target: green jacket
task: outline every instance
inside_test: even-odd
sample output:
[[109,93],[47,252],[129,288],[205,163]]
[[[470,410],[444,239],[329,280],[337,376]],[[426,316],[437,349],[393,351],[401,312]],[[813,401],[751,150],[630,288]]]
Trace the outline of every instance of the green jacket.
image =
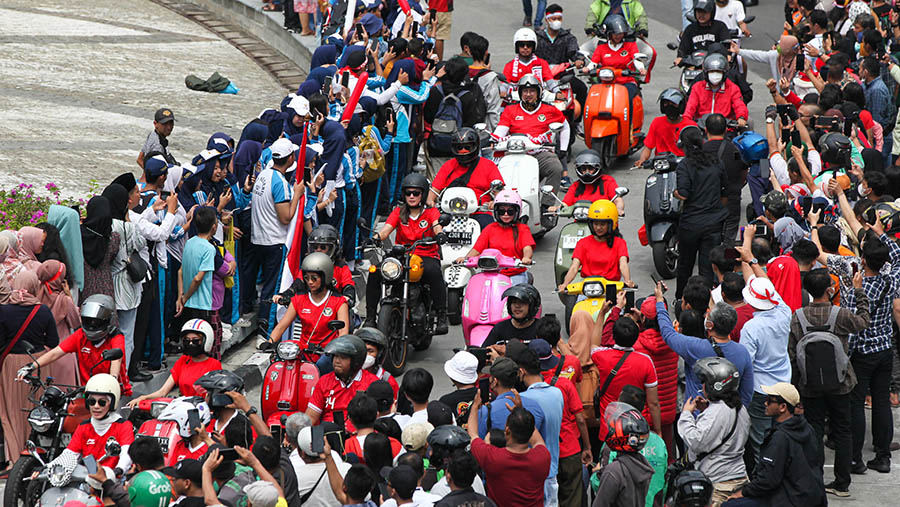
[[[648,31],[648,20],[643,7],[639,0],[622,0],[621,7],[626,20],[635,31]],[[610,5],[609,0],[595,0],[590,6],[586,19],[585,28],[588,29],[592,28],[595,23],[602,23],[605,19],[610,9]]]

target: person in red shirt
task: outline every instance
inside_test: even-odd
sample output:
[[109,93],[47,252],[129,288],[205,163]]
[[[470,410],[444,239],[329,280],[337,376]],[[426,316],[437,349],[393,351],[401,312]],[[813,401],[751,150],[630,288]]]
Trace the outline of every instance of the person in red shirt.
[[588,212],[589,225],[592,235],[579,240],[572,255],[572,264],[559,287],[559,292],[565,292],[567,285],[573,281],[578,273],[583,277],[602,277],[612,281],[623,280],[626,286],[631,287],[635,285],[630,275],[627,245],[618,230],[618,210],[613,202],[606,200],[598,200],[591,205]]
[[539,82],[545,83],[553,79],[549,64],[544,60],[534,55],[534,51],[537,43],[537,37],[534,31],[529,28],[519,28],[514,35],[514,43],[517,56],[504,66],[503,74],[507,79],[508,83],[518,83],[523,76],[531,74],[535,76]]
[[132,409],[144,400],[167,396],[177,385],[181,396],[203,396],[205,391],[194,386],[195,381],[208,372],[222,369],[221,362],[214,358],[209,357],[214,341],[213,329],[209,323],[201,319],[192,319],[184,324],[181,331],[183,355],[177,360],[164,384],[155,392],[137,397],[130,401],[127,406]]
[[17,378],[20,380],[33,369],[51,364],[68,353],[75,353],[78,365],[79,382],[83,383],[94,374],[108,373],[119,379],[123,396],[132,395],[132,387],[122,358],[109,361],[103,359],[102,354],[109,350],[124,350],[125,344],[124,336],[119,331],[115,323],[116,305],[109,295],[97,294],[87,298],[82,304],[80,313],[82,326],[57,346],[37,359],[37,362],[26,365],[17,372]]
[[712,113],[719,113],[732,120],[737,120],[740,126],[746,125],[748,110],[738,86],[723,76],[728,64],[725,56],[715,53],[708,56],[703,63],[703,69],[706,73],[706,79],[698,82],[692,86],[684,112],[684,117],[691,120],[696,121],[705,114]]
[[323,421],[332,422],[344,425],[346,431],[351,433],[356,430],[346,414],[348,405],[358,391],[364,391],[379,378],[362,368],[365,360],[366,350],[364,342],[355,336],[348,335],[334,339],[324,351],[333,358],[333,371],[320,377],[314,389],[306,410],[306,415],[310,417],[313,426]]
[[[418,173],[411,173],[402,180],[401,187],[405,202],[392,211],[381,230],[374,235],[377,242],[384,241],[396,228],[395,244],[409,246],[416,241],[426,239],[437,239],[442,233],[442,226],[438,223],[440,216],[440,209],[425,206],[426,194],[430,186],[426,178]],[[416,247],[413,253],[422,259],[422,281],[429,286],[438,318],[435,329],[434,335],[446,335],[449,331],[449,322],[447,316],[447,290],[440,263],[440,246],[436,243]],[[364,326],[376,328],[377,304],[382,294],[382,282],[380,272],[370,273],[367,284],[366,319]]]
[[[646,72],[642,64],[636,65],[635,55],[639,53],[638,45],[632,41],[625,41],[626,34],[632,30],[624,17],[618,14],[612,14],[607,16],[603,24],[609,41],[604,44],[598,44],[591,58],[592,63],[598,66],[620,70],[638,71],[643,78]],[[629,94],[630,107],[633,107],[633,99],[641,93],[636,80],[633,76],[625,76],[620,74],[616,76],[614,82],[625,86]]]
[[[330,257],[334,264],[332,283],[332,287],[347,300],[348,306],[352,309],[356,302],[356,287],[352,277],[352,273],[341,254],[340,237],[335,227],[327,224],[321,224],[310,232],[307,241],[307,252],[311,253],[316,252],[324,253]],[[273,296],[273,302],[277,304],[283,299],[290,300],[296,295],[308,291],[303,281],[303,273],[301,268],[297,277],[289,288],[280,294]]]
[[[185,459],[200,459],[207,452],[209,438],[204,428],[211,422],[211,410],[205,401],[196,402],[194,398],[186,397],[180,397],[172,401],[157,418],[160,421],[173,421],[177,423],[180,438],[172,442],[165,462],[165,466],[171,466]],[[195,428],[191,428],[191,411],[197,411],[197,421],[201,424]]]
[[396,401],[399,393],[399,385],[395,378],[389,373],[382,366],[386,353],[388,342],[383,332],[374,327],[363,327],[354,331],[354,336],[360,338],[365,344],[367,352],[367,356],[364,361],[363,368],[390,385],[393,393],[393,401]]
[[[482,231],[473,247],[464,258],[456,259],[462,263],[465,259],[477,256],[486,249],[497,249],[504,255],[518,259],[524,264],[531,264],[535,242],[527,225],[520,223],[519,218],[521,212],[522,202],[517,192],[510,190],[503,190],[495,197],[493,211],[495,222],[490,224]],[[512,285],[528,282],[524,274],[526,268],[508,268],[500,272],[512,277]]]
[[[349,418],[356,430],[355,434],[345,440],[344,451],[344,456],[355,455],[360,463],[366,464],[364,449],[366,438],[371,434],[375,433],[374,425],[377,418],[378,408],[376,400],[364,392],[359,391],[348,404],[347,413]],[[388,436],[392,459],[396,459],[405,450],[402,443],[396,439]]]
[[[596,151],[589,149],[579,153],[575,160],[575,170],[578,180],[569,189],[563,199],[563,204],[570,207],[577,201],[588,201],[592,203],[598,200],[604,199],[611,200],[616,206],[620,215],[624,215],[624,200],[616,195],[617,181],[610,175],[601,174],[602,168],[602,161],[600,155]],[[553,211],[556,207],[552,207],[549,211]]]
[[660,111],[664,114],[653,119],[648,130],[647,136],[644,140],[644,148],[634,166],[639,167],[653,155],[654,149],[657,156],[667,152],[680,157],[684,156],[683,150],[677,146],[677,140],[682,129],[687,126],[696,124],[694,121],[683,116],[686,103],[686,99],[683,92],[676,88],[666,88],[659,96]]

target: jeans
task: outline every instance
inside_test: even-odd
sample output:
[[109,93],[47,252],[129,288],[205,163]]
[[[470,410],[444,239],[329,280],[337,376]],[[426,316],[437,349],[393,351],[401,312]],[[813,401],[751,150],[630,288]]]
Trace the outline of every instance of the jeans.
[[545,480],[544,487],[545,507],[558,507],[559,505],[558,495],[559,491],[559,486],[557,481],[557,477],[550,477]]
[[687,15],[692,13],[693,6],[694,2],[691,0],[681,0],[681,12],[682,32],[689,24],[687,19]]
[[830,434],[835,445],[834,471],[835,479],[834,485],[840,489],[849,487],[851,480],[850,472],[851,458],[850,406],[850,393],[840,395],[829,395],[818,397],[802,397],[805,417],[816,433],[820,472],[824,464],[824,439],[826,418],[830,429]]
[[[771,428],[772,424],[772,418],[765,415],[765,405],[766,395],[758,392],[754,392],[748,409],[748,413],[750,417],[750,429],[747,444],[750,457],[749,464],[755,468],[758,459],[760,448],[767,430]],[[748,476],[751,476],[751,471],[748,469]]]
[[546,7],[546,0],[538,0],[537,5],[537,10],[536,15],[532,18],[533,11],[532,0],[522,0],[523,7],[525,18],[530,21],[533,19],[534,28],[540,28],[542,25]]
[[333,367],[333,363],[332,356],[327,354],[322,354],[316,362],[316,366],[319,371],[320,377],[328,374],[334,371]]
[[[282,273],[283,264],[286,251],[284,245],[253,245],[255,253],[250,272],[254,273],[258,270],[262,270],[262,289],[260,293],[260,301],[258,315],[258,325],[261,331],[267,334],[271,331],[275,323],[275,310],[271,303],[271,299],[275,292]],[[251,290],[255,290],[255,285],[248,280]]]
[[[158,281],[157,277],[153,277],[150,281],[144,283],[141,300],[140,304],[136,310],[133,337],[132,351],[128,364],[128,371],[133,373],[137,371],[140,363],[144,356],[145,347],[149,349],[150,341],[158,338],[158,326],[156,326],[157,335],[152,334],[153,329],[152,324],[154,320],[154,316],[159,317],[158,313],[152,313],[153,302],[156,298],[156,293],[158,290]],[[154,268],[155,262],[151,263],[151,271]]]
[[723,222],[717,222],[698,229],[681,226],[678,231],[679,253],[677,272],[677,281],[676,298],[681,298],[685,285],[692,274],[695,260],[697,260],[699,275],[711,281],[714,279],[709,253],[714,247],[722,242],[722,236]]
[[884,167],[889,167],[892,163],[892,158],[893,137],[892,133],[884,136],[883,149],[882,153],[883,155],[883,159]]
[[872,437],[876,458],[891,458],[890,446],[893,436],[893,425],[889,397],[892,368],[892,350],[887,350],[871,354],[852,354],[851,360],[858,382],[850,395],[850,418],[852,441],[852,461],[858,463],[862,462],[862,450],[865,437],[866,424],[864,404],[865,396],[871,391],[872,401],[871,417],[872,421]]
[[120,331],[123,335],[125,340],[125,347],[123,364],[128,365],[134,348],[134,336],[135,322],[137,314],[137,307],[129,310],[117,310],[118,326]]

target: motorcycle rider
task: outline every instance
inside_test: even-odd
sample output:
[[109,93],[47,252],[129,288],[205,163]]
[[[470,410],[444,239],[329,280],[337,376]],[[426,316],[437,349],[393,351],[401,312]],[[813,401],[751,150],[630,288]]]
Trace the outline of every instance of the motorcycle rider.
[[730,80],[725,79],[725,75],[728,65],[727,59],[720,53],[709,54],[704,60],[703,69],[706,74],[706,79],[693,85],[690,92],[684,113],[685,118],[696,121],[705,114],[712,113],[719,113],[732,120],[736,119],[740,127],[745,126],[749,116],[747,107],[743,100],[739,87]]
[[[337,230],[333,225],[321,224],[311,231],[307,239],[307,253],[321,252],[327,255],[332,259],[334,266],[332,281],[332,287],[347,300],[348,306],[352,309],[356,302],[356,289],[351,270],[341,255],[340,237]],[[279,303],[284,299],[291,299],[296,295],[308,290],[304,283],[301,269],[299,276],[288,289],[272,298],[274,303]]]
[[619,211],[615,204],[608,200],[603,199],[593,202],[588,211],[588,216],[591,235],[579,240],[572,255],[572,263],[562,282],[558,288],[559,292],[565,292],[567,286],[580,271],[583,277],[600,276],[611,281],[623,280],[626,286],[631,287],[635,286],[630,274],[627,245],[618,228]]
[[[591,34],[595,24],[602,25],[610,15],[618,14],[624,17],[630,26],[635,32],[643,37],[647,37],[648,33],[648,19],[640,0],[623,0],[616,2],[609,0],[595,0],[590,6],[586,17],[585,28],[586,33]],[[612,7],[615,2],[616,6]]]
[[679,65],[683,58],[698,50],[706,50],[711,43],[729,40],[731,36],[727,27],[723,22],[714,19],[716,5],[714,0],[696,0],[693,11],[696,21],[690,23],[683,31],[674,64]]
[[333,359],[333,371],[320,377],[311,395],[306,412],[314,427],[323,421],[333,422],[343,426],[349,434],[355,430],[346,413],[348,405],[358,391],[364,391],[379,378],[363,368],[367,354],[365,343],[359,338],[353,335],[345,335],[332,340],[325,349],[325,353]]
[[639,167],[650,158],[654,151],[657,156],[663,153],[672,153],[677,156],[684,156],[683,151],[676,145],[681,129],[689,125],[695,125],[695,122],[683,116],[686,103],[686,96],[677,88],[667,88],[661,92],[658,99],[662,116],[654,118],[649,127],[647,135],[644,141],[644,147],[639,158],[635,163],[633,167]]
[[[490,208],[493,204],[494,195],[499,191],[492,188],[492,182],[498,181],[503,182],[503,178],[496,164],[491,160],[481,156],[480,141],[479,134],[473,129],[466,127],[459,129],[453,136],[450,146],[455,158],[448,161],[442,165],[432,183],[428,195],[427,206],[434,206],[438,201],[438,195],[447,188],[463,186],[473,189],[478,197],[480,205]],[[473,214],[472,218],[479,222],[483,230],[492,220],[491,214],[486,211],[480,211]]]
[[[520,222],[519,218],[521,213],[522,203],[520,196],[513,190],[501,190],[494,199],[493,214],[495,221],[483,229],[476,242],[464,258],[457,259],[457,262],[464,262],[466,258],[476,257],[487,248],[497,249],[504,255],[521,260],[522,264],[531,264],[534,250],[535,242],[527,225]],[[500,272],[510,277],[513,284],[527,282],[526,268],[505,268]]]
[[[576,68],[582,68],[585,63],[585,55],[579,52],[579,45],[576,37],[570,30],[562,28],[563,24],[563,8],[557,4],[551,4],[547,9],[545,18],[547,22],[546,28],[537,33],[538,38],[535,53],[538,57],[543,58],[551,66],[572,62]],[[573,92],[575,103],[573,111],[573,118],[580,119],[582,112],[582,107],[586,100],[588,90],[585,82],[579,79],[572,79],[569,83]]]
[[[570,206],[580,200],[596,201],[600,199],[607,199],[614,196],[618,185],[614,177],[602,173],[602,162],[600,154],[590,148],[578,154],[575,159],[575,171],[578,179],[569,189],[563,199],[563,204]],[[619,215],[624,215],[624,200],[620,197],[616,197],[612,201],[617,207]]]
[[[493,133],[494,137],[500,139],[513,134],[525,134],[537,142],[544,144],[552,140],[550,123],[562,123],[562,129],[559,134],[558,146],[564,148],[569,146],[570,129],[565,117],[556,107],[541,102],[543,88],[539,79],[531,75],[526,75],[519,80],[518,87],[520,102],[506,107],[501,114],[499,123]],[[554,191],[558,190],[563,169],[561,161],[566,159],[566,150],[562,149],[559,157],[550,149],[533,154],[539,165],[539,175],[542,182],[553,187]],[[544,195],[541,199],[546,206],[552,205],[553,197]]]
[[42,355],[37,360],[20,368],[17,373],[17,379],[21,380],[26,375],[38,367],[45,367],[69,353],[76,353],[80,383],[91,377],[91,369],[95,364],[94,373],[107,373],[119,378],[123,395],[130,396],[133,390],[122,358],[107,362],[102,360],[102,352],[115,349],[124,350],[125,344],[124,337],[116,325],[116,306],[111,296],[100,294],[96,294],[85,299],[81,306],[80,312],[82,327],[69,336],[48,352]]
[[640,452],[649,438],[650,427],[640,411],[623,402],[613,402],[607,407],[604,417],[608,429],[605,444],[618,454],[613,461],[603,467],[596,496],[610,503],[606,505],[639,505],[643,503],[649,489],[650,481],[654,471],[652,466]]
[[541,296],[539,291],[530,284],[522,283],[513,286],[505,290],[502,296],[507,299],[507,311],[510,317],[497,323],[486,338],[482,346],[492,349],[497,354],[504,355],[506,350],[505,343],[499,346],[498,342],[512,339],[529,340],[536,338],[537,326],[536,316],[541,307]]
[[[419,173],[410,173],[402,180],[401,187],[405,202],[392,211],[381,230],[374,235],[376,241],[383,241],[396,229],[395,244],[408,246],[419,240],[433,238],[440,240],[442,236],[442,228],[438,222],[440,217],[440,209],[425,206],[426,193],[430,190],[427,179]],[[429,286],[438,318],[434,335],[444,335],[449,332],[449,322],[447,316],[447,290],[440,264],[440,247],[437,243],[418,246],[412,253],[421,257],[423,269],[422,281]],[[370,274],[366,289],[366,314],[365,327],[376,327],[377,304],[382,294],[381,276],[378,272]],[[447,164],[455,163],[455,159]]]
[[[609,67],[622,70],[638,70],[643,78],[646,72],[644,66],[635,66],[635,55],[640,52],[636,42],[624,40],[631,29],[623,16],[611,13],[605,20],[603,26],[608,39],[606,43],[598,45],[591,58],[592,63],[600,67]],[[633,108],[633,100],[640,92],[636,79],[631,76],[624,76],[620,75],[615,78],[615,83],[624,85],[629,93],[629,106]]]
[[[208,449],[208,445],[211,440],[205,430],[205,426],[211,422],[211,412],[208,404],[198,398],[188,397],[180,397],[171,401],[156,419],[160,421],[173,421],[177,423],[180,439],[170,445],[167,462],[173,464],[184,459],[201,459]],[[195,429],[190,426],[190,410],[196,410],[201,425]]]
[[367,355],[363,364],[363,368],[373,374],[379,379],[387,382],[393,391],[393,397],[396,402],[399,391],[399,385],[395,378],[382,367],[388,344],[387,338],[380,330],[374,327],[363,327],[355,331],[354,335],[362,340],[365,344]]
[[534,54],[537,44],[537,36],[531,28],[519,28],[514,35],[514,42],[516,57],[505,65],[503,73],[509,84],[519,83],[522,77],[530,74],[535,76],[540,83],[546,83],[553,79],[547,61]]

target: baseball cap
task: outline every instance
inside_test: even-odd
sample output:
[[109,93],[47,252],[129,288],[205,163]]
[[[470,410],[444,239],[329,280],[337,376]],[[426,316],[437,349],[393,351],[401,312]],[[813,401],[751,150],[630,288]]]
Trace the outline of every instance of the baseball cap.
[[297,438],[298,448],[305,454],[311,456],[317,456],[317,454],[312,451],[312,427],[304,427],[299,431]]
[[401,441],[404,447],[408,451],[415,451],[424,447],[426,444],[428,436],[434,428],[433,425],[427,422],[411,423],[404,428],[403,429],[401,435]]
[[291,99],[286,108],[292,109],[296,115],[305,116],[309,114],[310,110],[310,106],[308,98],[298,95]]
[[453,412],[446,404],[432,399],[427,406],[427,412],[428,422],[435,426],[435,427],[447,424],[454,424],[455,420]]
[[168,163],[162,155],[156,155],[149,158],[144,161],[144,171],[147,176],[154,177],[160,176],[166,174],[172,165]]
[[774,190],[767,193],[762,196],[762,203],[765,208],[775,215],[782,215],[787,212],[788,206],[787,196],[782,192]]
[[742,291],[743,299],[754,308],[760,310],[768,310],[774,308],[778,303],[776,298],[778,294],[772,282],[767,278],[762,278],[756,277],[750,279]]
[[444,371],[450,379],[461,384],[474,384],[478,378],[478,358],[471,353],[466,351],[459,351],[450,359],[444,363]]
[[279,497],[278,491],[272,483],[264,480],[259,480],[244,486],[243,490],[251,504],[255,507],[273,507],[277,504]]
[[168,108],[160,108],[155,112],[154,119],[157,123],[163,123],[174,122],[175,118],[173,112]]
[[393,389],[387,381],[383,380],[377,380],[368,387],[365,392],[377,401],[385,401],[393,403],[394,397]]
[[490,376],[497,377],[503,379],[509,378],[512,376],[517,375],[519,369],[517,364],[511,359],[507,357],[499,357],[493,361],[490,370]]
[[537,355],[540,362],[540,367],[542,371],[550,370],[556,367],[560,360],[558,356],[553,355],[551,347],[547,341],[542,339],[533,339],[528,345]]
[[649,297],[645,298],[643,302],[640,306],[640,311],[642,315],[646,318],[651,319],[655,319],[657,316],[656,299],[653,295]]
[[800,396],[795,386],[789,383],[784,382],[780,382],[770,386],[762,385],[761,388],[765,394],[776,396],[779,396],[792,406],[796,406],[800,401]]
[[299,148],[299,147],[286,138],[278,138],[270,147],[273,158],[281,159],[286,158]]
[[161,470],[164,474],[175,479],[187,479],[198,484],[202,483],[202,466],[198,460],[194,459],[184,459],[176,463],[175,467],[166,467]]

